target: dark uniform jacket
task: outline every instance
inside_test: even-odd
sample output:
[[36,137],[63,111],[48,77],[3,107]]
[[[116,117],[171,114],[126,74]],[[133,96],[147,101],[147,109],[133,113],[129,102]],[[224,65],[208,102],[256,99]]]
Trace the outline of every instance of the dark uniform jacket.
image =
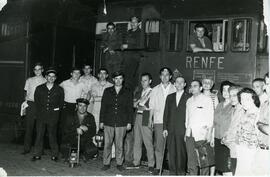
[[64,93],[63,89],[59,86],[55,84],[53,86],[50,90],[47,88],[46,83],[45,84],[39,85],[36,89],[34,95],[35,102],[37,111],[37,120],[43,122],[51,124],[57,124],[59,117],[59,113],[63,106],[64,100]]
[[110,51],[111,50],[120,49],[120,48],[122,44],[122,38],[120,34],[116,31],[111,35],[107,32],[103,34],[102,33],[102,38],[101,47],[105,47],[104,48],[108,47]]
[[95,122],[94,117],[92,114],[88,113],[87,114],[84,118],[82,122],[80,124],[79,119],[76,111],[74,114],[70,116],[67,120],[66,124],[66,128],[64,131],[64,135],[63,139],[64,143],[68,143],[72,144],[77,142],[76,137],[77,139],[78,134],[77,133],[77,128],[78,128],[82,125],[86,126],[89,129],[81,135],[81,142],[83,143],[86,141],[92,141],[92,137],[94,137],[96,133],[96,126]]
[[176,92],[167,96],[166,101],[163,119],[163,128],[164,130],[168,130],[169,134],[174,133],[184,135],[186,130],[185,126],[186,110],[186,103],[189,96],[186,92],[183,93],[178,104],[178,107],[176,104]]
[[143,43],[141,31],[139,28],[135,31],[132,31],[132,29],[129,30],[127,34],[127,39],[128,49],[138,49],[143,48],[142,45],[143,47]]
[[104,123],[104,125],[111,126],[122,127],[127,126],[128,123],[132,123],[133,113],[133,102],[132,93],[128,88],[124,87],[122,87],[118,94],[116,92],[114,86],[105,89],[102,97],[100,115],[100,123]]

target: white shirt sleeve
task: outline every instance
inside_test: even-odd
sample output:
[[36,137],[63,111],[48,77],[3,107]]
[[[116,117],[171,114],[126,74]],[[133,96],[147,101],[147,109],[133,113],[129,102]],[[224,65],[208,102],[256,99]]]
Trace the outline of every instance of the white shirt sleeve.
[[25,83],[24,90],[27,91],[28,91],[29,87],[29,78],[28,78]]

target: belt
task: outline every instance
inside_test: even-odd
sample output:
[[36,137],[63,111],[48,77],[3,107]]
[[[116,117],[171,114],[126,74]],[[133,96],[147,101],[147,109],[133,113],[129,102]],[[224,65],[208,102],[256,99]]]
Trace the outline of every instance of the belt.
[[137,114],[142,115],[144,113],[140,112],[137,112]]
[[267,150],[269,150],[269,146],[265,145],[259,145],[260,149]]

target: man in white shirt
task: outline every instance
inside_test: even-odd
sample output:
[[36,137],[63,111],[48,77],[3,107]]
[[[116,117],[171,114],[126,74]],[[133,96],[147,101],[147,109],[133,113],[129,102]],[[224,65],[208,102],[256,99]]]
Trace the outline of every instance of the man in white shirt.
[[34,103],[34,94],[36,87],[46,82],[46,80],[43,76],[42,73],[44,69],[43,70],[43,65],[40,63],[36,63],[34,66],[33,71],[35,75],[34,77],[31,77],[26,80],[24,89],[25,91],[25,102],[28,106],[26,110],[26,130],[24,140],[24,150],[22,153],[22,154],[26,154],[30,152],[31,147],[32,143],[33,132],[36,118],[36,107]]
[[262,78],[257,78],[252,81],[252,86],[254,90],[259,97],[261,103],[263,103],[268,100],[268,96],[267,95],[264,91],[264,84],[265,86],[264,79]]
[[100,68],[98,72],[98,82],[96,82],[92,85],[90,93],[91,99],[90,98],[90,103],[92,103],[93,107],[93,108],[91,111],[92,114],[94,115],[97,128],[96,132],[98,132],[99,128],[99,119],[100,115],[101,101],[103,94],[104,90],[109,87],[112,87],[113,85],[113,84],[107,81],[108,75],[108,70],[104,68]]
[[[79,68],[75,67],[74,67],[71,72],[71,78],[62,82],[60,85],[63,88],[64,92],[64,105],[60,121],[59,131],[60,129],[61,134],[63,134],[63,129],[66,122],[66,117],[72,117],[67,115],[71,115],[74,113],[76,106],[76,100],[79,98],[84,98],[89,99],[88,93],[86,89],[84,84],[81,82],[79,82],[79,79],[81,75],[81,72]],[[61,142],[61,135],[60,138],[60,144]]]
[[190,90],[193,96],[189,98],[186,104],[186,123],[185,121],[186,131],[185,136],[187,149],[188,161],[188,171],[189,175],[198,175],[198,170],[200,175],[209,175],[209,167],[199,169],[198,158],[195,149],[198,146],[205,143],[205,141],[210,142],[211,140],[211,128],[213,125],[214,114],[213,105],[211,98],[201,93],[202,89],[202,85],[200,81],[196,80],[192,80]]
[[149,124],[151,128],[154,128],[154,145],[155,149],[156,167],[154,174],[157,175],[162,167],[162,163],[164,147],[163,126],[163,117],[165,105],[166,97],[170,94],[176,92],[176,88],[172,83],[171,85],[170,79],[172,78],[172,74],[171,70],[167,67],[162,67],[159,73],[160,75],[161,82],[160,84],[153,88],[150,98],[149,106],[150,110],[150,116],[149,120],[150,122]]
[[[80,77],[79,82],[82,82],[85,86],[85,95],[81,96],[84,98],[88,97],[87,96],[87,92],[88,94],[90,90],[91,91],[92,86],[99,81],[91,74],[92,70],[91,65],[89,64],[84,64],[82,69],[84,74]],[[88,112],[92,112],[93,106],[93,105],[90,101],[90,105],[89,105],[87,110]],[[98,123],[97,126],[98,128]]]

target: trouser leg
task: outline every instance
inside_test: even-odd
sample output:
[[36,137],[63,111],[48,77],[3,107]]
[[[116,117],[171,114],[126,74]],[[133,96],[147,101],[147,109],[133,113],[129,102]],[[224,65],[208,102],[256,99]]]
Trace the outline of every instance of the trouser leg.
[[37,133],[34,150],[35,151],[34,154],[36,156],[41,156],[42,154],[43,144],[44,140],[44,136],[46,128],[46,124],[40,121],[37,121],[36,131]]
[[27,102],[29,106],[28,107],[26,111],[26,125],[24,141],[24,151],[30,151],[32,145],[32,141],[34,129],[34,127],[36,119],[36,107],[34,103],[35,102]]
[[154,124],[154,134],[155,138],[154,141],[155,153],[156,163],[156,167],[157,169],[161,169],[162,165],[162,161],[164,154],[163,155],[164,148],[164,144],[165,142],[163,136],[163,124]]
[[128,162],[132,162],[133,160],[133,155],[134,139],[134,132],[132,128],[131,130],[126,132],[124,148],[125,154],[125,161]]
[[170,174],[173,175],[177,175],[177,171],[176,169],[177,163],[176,158],[177,158],[176,154],[177,156],[176,150],[177,152],[176,145],[176,141],[175,136],[176,135],[168,133],[170,134],[168,136],[168,140],[167,144],[169,157],[169,166]]
[[111,153],[112,145],[115,134],[115,128],[110,126],[104,126],[104,143],[103,160],[103,164],[106,165],[110,165],[111,157]]
[[175,136],[176,148],[175,150],[176,154],[176,165],[177,163],[176,167],[177,175],[184,175],[186,174],[187,164],[187,156],[186,147],[184,139],[184,135],[176,134]]
[[57,157],[58,155],[58,150],[59,152],[57,141],[57,124],[47,124],[49,137],[49,142],[52,153],[52,156]]
[[115,130],[115,140],[116,156],[116,161],[117,165],[122,165],[124,160],[124,154],[123,147],[123,143],[126,132],[126,127],[116,127]]
[[195,150],[195,141],[193,137],[186,137],[186,141],[187,157],[187,163],[188,175],[190,175],[194,176],[198,175],[198,161],[197,156]]
[[142,126],[142,136],[145,147],[147,152],[148,166],[149,167],[154,167],[155,163],[154,151],[153,140],[153,133],[152,129],[147,126]]
[[140,163],[142,152],[142,116],[141,114],[137,114],[136,117],[134,128],[134,141],[133,158],[134,156],[133,164],[135,165],[139,165]]

